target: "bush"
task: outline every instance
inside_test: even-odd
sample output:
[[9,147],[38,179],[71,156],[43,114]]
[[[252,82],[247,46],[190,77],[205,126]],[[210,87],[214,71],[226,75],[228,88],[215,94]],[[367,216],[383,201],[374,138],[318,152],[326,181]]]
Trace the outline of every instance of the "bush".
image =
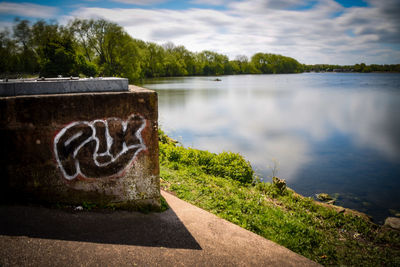
[[175,141],[168,137],[160,130],[159,132],[160,148],[160,161],[162,162],[167,161],[171,163],[173,162],[185,165],[186,166],[193,166],[198,167],[208,174],[225,178],[233,179],[242,183],[252,183],[254,172],[249,162],[244,159],[239,153],[225,152],[218,154],[190,148],[185,148],[181,146],[177,146]]
[[206,170],[210,174],[217,176],[233,179],[238,181],[242,183],[251,183],[253,180],[253,176],[254,172],[249,162],[244,159],[241,155],[237,153],[228,152],[224,152],[214,156],[210,162]]

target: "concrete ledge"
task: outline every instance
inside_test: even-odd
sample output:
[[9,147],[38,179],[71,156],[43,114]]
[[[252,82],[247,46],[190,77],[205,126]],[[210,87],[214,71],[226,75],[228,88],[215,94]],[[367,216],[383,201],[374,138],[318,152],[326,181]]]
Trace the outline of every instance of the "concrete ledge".
[[35,79],[14,79],[6,81],[4,80],[0,80],[0,96],[36,95],[41,94],[63,94],[72,93],[95,92],[127,91],[129,91],[128,83],[128,79],[124,78],[116,78],[112,77],[102,78],[82,78],[84,79],[70,77],[72,78],[57,78]]

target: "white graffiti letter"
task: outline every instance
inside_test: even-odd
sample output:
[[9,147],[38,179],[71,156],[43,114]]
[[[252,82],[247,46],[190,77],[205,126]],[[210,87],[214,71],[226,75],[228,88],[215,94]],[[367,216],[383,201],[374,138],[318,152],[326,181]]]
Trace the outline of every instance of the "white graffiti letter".
[[143,142],[141,134],[146,125],[145,119],[138,115],[131,115],[126,121],[116,118],[109,118],[105,120],[83,121],[73,122],[62,129],[54,138],[54,151],[57,162],[65,178],[69,180],[75,179],[79,175],[88,178],[98,178],[107,177],[120,174],[136,157],[138,153],[146,148]]

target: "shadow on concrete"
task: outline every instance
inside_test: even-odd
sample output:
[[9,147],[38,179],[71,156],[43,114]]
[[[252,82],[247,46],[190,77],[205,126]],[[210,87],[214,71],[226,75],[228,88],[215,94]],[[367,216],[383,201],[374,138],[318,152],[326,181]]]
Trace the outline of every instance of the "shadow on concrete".
[[200,250],[202,249],[194,238],[179,219],[171,208],[165,212],[145,214],[134,212],[123,211],[103,212],[81,211],[68,211],[32,206],[24,206],[2,205],[0,208],[0,235],[19,236],[26,236],[34,238],[39,238],[111,244],[132,245],[143,246],[177,248]]

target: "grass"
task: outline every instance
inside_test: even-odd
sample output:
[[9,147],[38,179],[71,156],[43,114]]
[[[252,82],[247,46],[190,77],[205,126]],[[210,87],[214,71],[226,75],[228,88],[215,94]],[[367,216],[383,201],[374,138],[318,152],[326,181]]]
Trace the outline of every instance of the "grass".
[[254,174],[249,163],[238,154],[227,152],[217,154],[190,148],[184,148],[166,136],[160,130],[160,165],[161,187],[165,190],[172,192],[180,198],[206,210],[216,215],[288,248],[310,259],[325,265],[389,266],[400,266],[400,233],[396,231],[374,224],[364,216],[360,216],[352,212],[344,212],[328,205],[322,205],[311,199],[299,195],[289,188],[281,190],[274,184],[261,182]]
[[[158,212],[163,212],[169,209],[168,204],[164,198],[164,197],[160,196],[160,207],[156,208],[150,205],[143,205],[139,206],[134,204],[126,203],[112,203],[100,204],[91,202],[83,201],[81,205],[77,204],[61,203],[60,202],[56,203],[49,203],[45,202],[35,203],[37,205],[41,205],[52,208],[61,209],[69,211],[75,211],[80,210],[104,212],[117,211],[121,210],[130,211],[135,211],[143,213]],[[80,207],[80,209],[76,208]]]

